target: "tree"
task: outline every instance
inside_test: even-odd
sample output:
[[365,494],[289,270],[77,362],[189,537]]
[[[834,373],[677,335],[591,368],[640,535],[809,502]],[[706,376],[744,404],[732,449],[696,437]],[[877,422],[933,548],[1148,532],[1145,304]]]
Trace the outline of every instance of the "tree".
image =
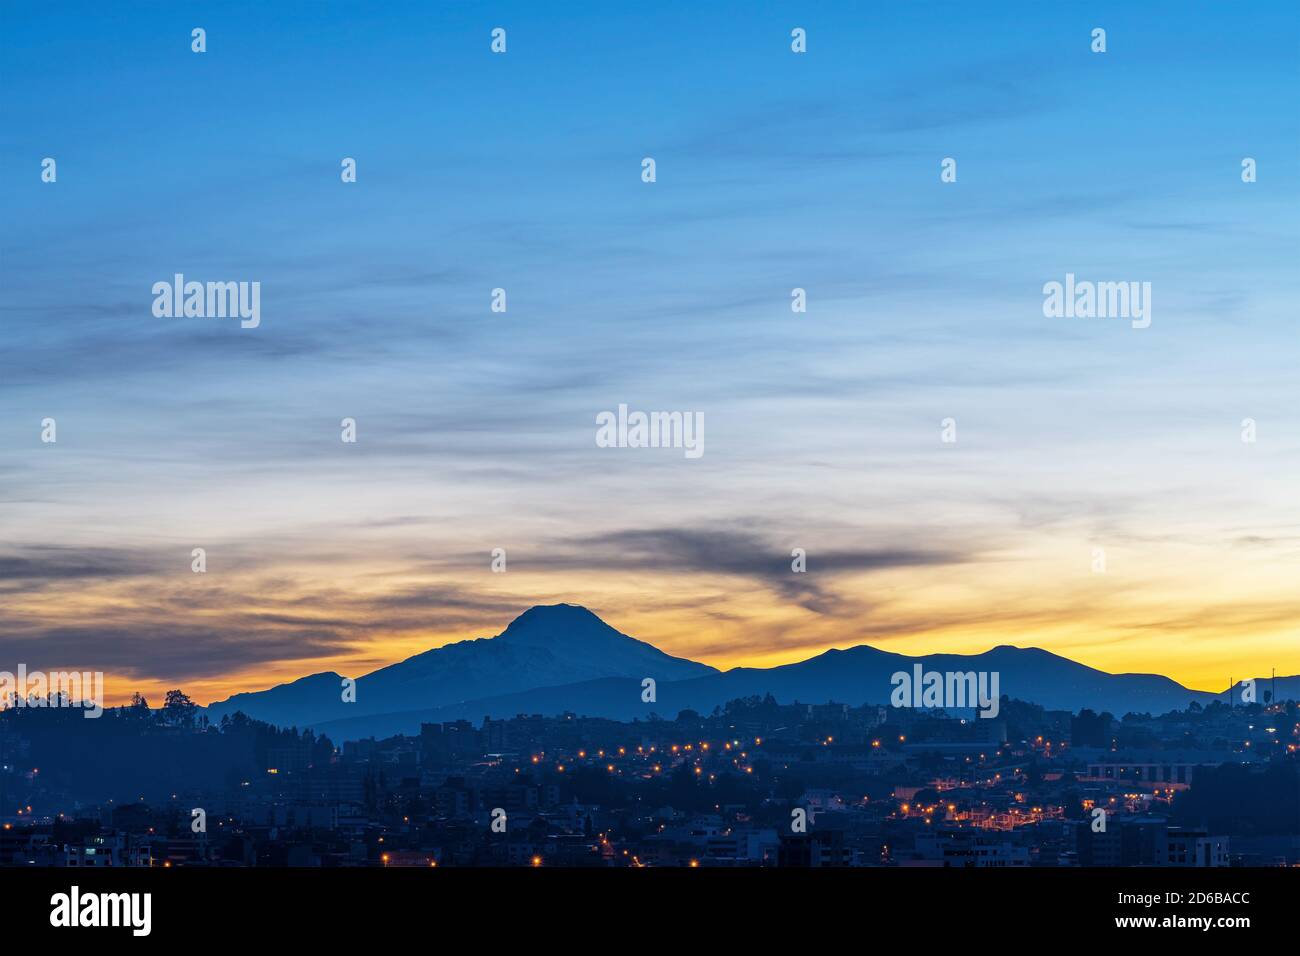
[[162,709],[165,722],[172,726],[189,727],[193,724],[197,710],[197,706],[182,690],[176,689],[167,692],[164,705]]

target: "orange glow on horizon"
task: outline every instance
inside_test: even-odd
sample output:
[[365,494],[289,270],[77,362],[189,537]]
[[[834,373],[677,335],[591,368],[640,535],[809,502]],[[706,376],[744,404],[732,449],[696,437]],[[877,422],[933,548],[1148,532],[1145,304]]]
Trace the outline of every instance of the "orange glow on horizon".
[[[862,593],[890,592],[889,602],[838,615],[820,614],[777,600],[767,591],[741,588],[728,595],[728,613],[703,615],[684,601],[667,609],[643,605],[646,590],[682,584],[676,577],[641,576],[635,581],[605,580],[598,572],[584,578],[582,590],[496,597],[523,612],[533,603],[582,603],[615,629],[671,653],[725,670],[735,666],[770,667],[799,662],[831,650],[866,645],[901,654],[978,654],[999,645],[1039,648],[1110,673],[1159,673],[1198,691],[1223,692],[1231,678],[1300,675],[1300,609],[1280,568],[1257,568],[1258,575],[1226,575],[1206,586],[1201,575],[1164,568],[1148,581],[1122,580],[1121,586],[1074,568],[1050,578],[1058,587],[1043,587],[1044,569],[1027,568],[1025,581],[1001,567],[974,566],[959,576],[903,568],[862,577]],[[358,616],[358,637],[337,643],[336,652],[241,665],[223,674],[181,674],[164,679],[105,670],[106,705],[125,705],[139,691],[157,708],[168,690],[179,688],[201,705],[328,671],[355,678],[447,643],[501,633],[515,613],[503,612],[475,624],[456,623],[429,629],[425,615],[370,628],[371,615]],[[111,581],[91,584],[65,602],[36,594],[15,599],[16,610],[68,627],[92,629],[96,620],[122,618],[129,623],[149,609],[123,603]],[[178,639],[189,625],[211,632],[239,632],[245,619],[275,615],[278,606],[266,597],[241,608],[226,605],[198,608],[177,620]],[[313,618],[329,621],[335,577],[356,569],[332,568],[331,573],[278,596],[304,605],[300,627],[310,627]],[[373,570],[357,577],[360,600],[379,600],[413,584],[409,576]],[[729,582],[703,576],[692,584],[704,599]],[[90,661],[44,663],[44,669],[95,669]],[[836,579],[839,589],[852,595],[855,578]],[[222,584],[238,592],[239,582]],[[314,605],[310,596],[325,593]]]

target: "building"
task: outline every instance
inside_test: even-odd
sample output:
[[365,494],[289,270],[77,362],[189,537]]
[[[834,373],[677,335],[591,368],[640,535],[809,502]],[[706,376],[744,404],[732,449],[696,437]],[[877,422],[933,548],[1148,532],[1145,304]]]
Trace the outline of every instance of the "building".
[[916,836],[913,859],[901,862],[905,866],[933,866],[975,868],[1027,867],[1031,861],[1028,848],[1003,837],[993,836],[975,830],[963,829],[923,833]]
[[848,866],[852,864],[852,850],[845,845],[843,830],[826,829],[809,833],[795,834],[785,834],[781,836],[777,855],[778,867],[823,867]]
[[1169,828],[1168,833],[1168,865],[1188,867],[1225,867],[1229,865],[1229,841],[1227,836],[1211,836],[1207,831],[1187,828]]

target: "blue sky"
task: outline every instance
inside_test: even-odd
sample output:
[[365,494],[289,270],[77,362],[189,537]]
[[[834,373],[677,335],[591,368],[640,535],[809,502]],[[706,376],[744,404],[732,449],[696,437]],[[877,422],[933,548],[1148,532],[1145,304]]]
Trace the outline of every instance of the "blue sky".
[[[792,659],[865,640],[915,652],[1033,643],[1110,669],[1162,669],[1195,684],[1274,665],[1300,672],[1293,587],[1300,546],[1296,361],[1300,9],[1294,4],[469,4],[7,4],[0,14],[0,208],[5,348],[0,354],[0,529],[9,559],[0,647],[65,666],[101,666],[127,680],[251,685],[328,666],[377,664],[448,639],[498,631],[514,611],[550,598],[588,604],[623,630],[719,665]],[[594,415],[618,406],[702,411],[708,424],[703,459],[594,447]],[[150,286],[174,275],[262,282],[261,328],[152,316]],[[1153,325],[1043,318],[1041,286],[1066,275],[1153,283]],[[807,547],[814,575],[793,585],[783,567],[791,546]],[[518,556],[508,575],[489,576],[485,554],[498,545]],[[188,554],[207,546],[212,570],[196,581]],[[1086,573],[1095,546],[1112,558],[1104,579]],[[358,445],[338,442],[341,417],[358,419]],[[957,418],[958,444],[938,444],[940,419]],[[58,419],[58,446],[38,443],[43,417]],[[491,288],[507,288],[508,314],[488,311]],[[790,313],[790,288],[808,289],[808,313]],[[1258,444],[1239,442],[1242,418],[1259,420]],[[508,30],[508,54],[491,55],[489,31]],[[341,158],[357,159],[358,183],[339,182]],[[184,652],[163,650],[178,626],[192,636]],[[958,182],[939,183],[942,158],[957,158]],[[794,26],[808,30],[808,54],[789,51]],[[44,156],[58,159],[58,183],[40,182]],[[190,52],[192,27],[206,28],[208,52]],[[642,157],[656,158],[658,182],[640,182]],[[1258,183],[1240,182],[1244,156],[1258,161]],[[1096,26],[1108,30],[1105,55],[1088,49]]]

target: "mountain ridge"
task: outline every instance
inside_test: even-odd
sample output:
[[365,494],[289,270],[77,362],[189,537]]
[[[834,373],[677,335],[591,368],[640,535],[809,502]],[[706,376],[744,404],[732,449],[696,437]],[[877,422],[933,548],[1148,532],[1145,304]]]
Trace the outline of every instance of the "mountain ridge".
[[[1000,644],[977,654],[943,653],[911,656],[862,644],[826,650],[805,660],[768,668],[736,667],[725,671],[671,655],[613,628],[584,606],[560,604],[528,608],[495,637],[463,640],[424,651],[358,678],[356,702],[341,702],[341,676],[330,670],[260,691],[238,694],[207,706],[210,720],[241,710],[249,716],[283,726],[311,727],[339,740],[395,733],[418,733],[420,722],[509,717],[519,713],[574,713],[625,720],[657,714],[671,716],[686,708],[706,712],[735,698],[769,693],[784,703],[889,704],[892,674],[921,665],[924,671],[998,673],[998,693],[1056,710],[1160,713],[1219,698],[1224,694],[1190,689],[1163,675],[1140,673],[1111,674],[1041,648]],[[1293,696],[1300,696],[1300,677],[1277,678]],[[655,679],[655,701],[642,700],[646,677]],[[1259,679],[1261,701],[1269,679]]]

